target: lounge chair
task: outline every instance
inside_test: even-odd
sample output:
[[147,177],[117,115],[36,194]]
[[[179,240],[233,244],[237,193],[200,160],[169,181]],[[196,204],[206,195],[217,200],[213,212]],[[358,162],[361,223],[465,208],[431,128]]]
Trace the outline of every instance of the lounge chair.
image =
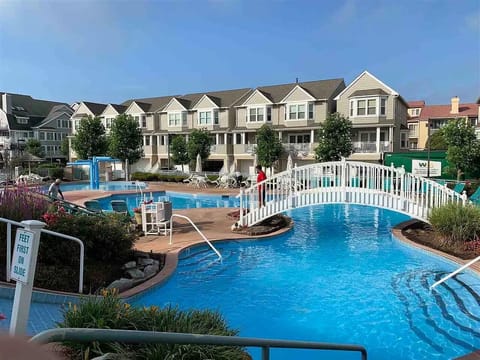
[[465,187],[465,183],[457,183],[453,189],[453,191],[454,191],[460,194],[463,192]]
[[89,210],[95,213],[103,213],[103,210],[99,202],[100,201],[94,200],[84,201],[84,206]]
[[129,213],[127,204],[125,200],[113,200],[110,202],[113,212],[122,214],[129,215]]
[[469,200],[473,202],[475,205],[480,206],[480,185],[476,190],[469,198]]

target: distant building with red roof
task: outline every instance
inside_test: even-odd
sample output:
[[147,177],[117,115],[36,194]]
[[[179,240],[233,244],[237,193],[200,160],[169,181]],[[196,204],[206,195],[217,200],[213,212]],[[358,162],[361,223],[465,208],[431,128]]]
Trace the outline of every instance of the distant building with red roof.
[[456,96],[451,99],[451,103],[447,105],[426,105],[424,101],[413,101],[407,102],[409,118],[408,120],[410,149],[425,149],[429,134],[443,127],[449,120],[454,119],[463,118],[477,128],[477,133],[480,139],[479,114],[480,116],[480,102],[460,104],[460,99]]

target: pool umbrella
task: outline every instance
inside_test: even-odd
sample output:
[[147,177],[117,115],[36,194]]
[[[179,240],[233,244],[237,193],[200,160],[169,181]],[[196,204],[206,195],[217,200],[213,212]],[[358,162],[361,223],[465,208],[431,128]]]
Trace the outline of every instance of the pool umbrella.
[[232,174],[234,174],[236,171],[236,162],[234,161],[232,161],[232,163],[229,169],[229,173]]
[[202,161],[200,154],[197,154],[196,163],[195,172],[200,173],[202,172],[202,165],[201,161]]
[[289,171],[291,171],[293,167],[293,162],[291,154],[289,153],[287,160],[286,170]]
[[257,154],[255,152],[253,162],[253,174],[257,173],[256,172],[256,168],[258,160],[257,158]]

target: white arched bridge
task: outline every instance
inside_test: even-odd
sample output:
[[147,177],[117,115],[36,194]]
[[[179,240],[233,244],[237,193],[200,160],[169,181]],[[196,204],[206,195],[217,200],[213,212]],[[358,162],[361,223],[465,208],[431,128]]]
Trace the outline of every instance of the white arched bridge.
[[[414,218],[426,221],[431,209],[453,202],[466,204],[467,200],[466,194],[460,194],[437,182],[405,172],[403,167],[397,168],[374,164],[344,160],[340,161],[310,164],[305,166],[293,168],[277,174],[266,180],[240,191],[240,213],[239,226],[251,226],[274,215],[285,211],[307,206],[320,204],[347,203],[373,206],[388,209],[407,214]],[[263,205],[260,198],[265,191],[265,200]]]

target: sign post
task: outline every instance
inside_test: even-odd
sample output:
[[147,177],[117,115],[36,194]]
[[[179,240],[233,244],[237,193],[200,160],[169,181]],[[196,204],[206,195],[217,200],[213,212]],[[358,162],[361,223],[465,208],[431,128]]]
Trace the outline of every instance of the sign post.
[[17,281],[16,286],[12,313],[10,325],[10,335],[24,335],[26,332],[29,314],[33,285],[38,253],[41,230],[45,225],[42,221],[31,220],[21,222],[25,225],[25,229],[17,229],[16,237],[10,275],[12,279]]

